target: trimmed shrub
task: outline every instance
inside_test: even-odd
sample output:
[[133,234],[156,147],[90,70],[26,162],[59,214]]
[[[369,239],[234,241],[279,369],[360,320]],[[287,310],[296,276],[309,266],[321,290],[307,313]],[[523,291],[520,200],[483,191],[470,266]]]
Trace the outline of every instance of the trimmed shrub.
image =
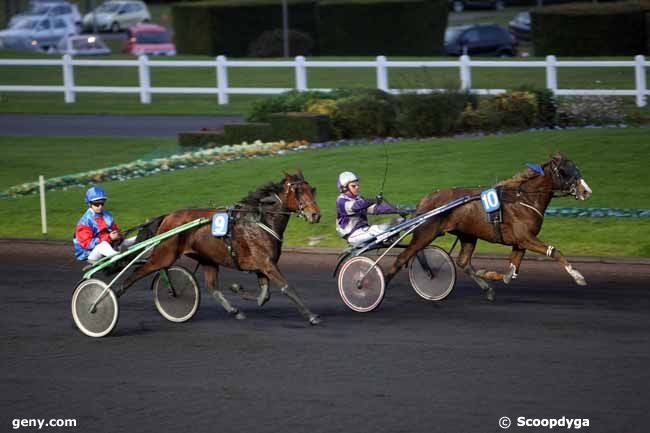
[[423,95],[413,94],[405,94],[397,97],[397,130],[399,135],[411,137],[423,137],[450,134],[456,129],[459,117],[467,105],[474,106],[476,102],[476,97],[468,93],[448,92],[437,92]]
[[[282,12],[281,3],[275,0],[213,0],[207,1],[178,3],[172,6],[172,13],[177,51],[182,54],[223,55],[238,57],[246,56],[250,44],[260,37],[262,33],[282,27]],[[291,28],[316,36],[316,9],[315,0],[288,0],[290,6]]]
[[274,140],[283,140],[287,141],[306,140],[312,142],[322,142],[331,139],[331,126],[329,117],[316,113],[295,112],[291,113],[277,113],[270,116],[270,121]]
[[[249,45],[247,55],[251,57],[282,57],[284,53],[283,29],[276,29],[264,32]],[[301,55],[306,56],[311,54],[314,47],[314,42],[312,37],[307,33],[295,30],[289,30],[288,34],[289,38],[289,55],[294,56]]]
[[312,100],[307,104],[306,111],[312,113],[317,113],[322,115],[331,116],[335,109],[336,105],[336,100],[332,99],[321,99],[317,100]]
[[198,131],[182,132],[178,133],[178,144],[182,146],[194,147],[216,145],[221,145],[226,143],[225,136],[223,132],[219,130],[209,130],[207,131]]
[[238,144],[244,142],[253,142],[257,140],[264,142],[272,141],[275,138],[270,124],[266,123],[243,123],[239,124],[228,124],[224,125],[225,142],[228,144]]
[[497,108],[503,113],[502,121],[502,125],[506,127],[511,127],[517,129],[529,128],[536,122],[537,116],[537,101],[535,95],[529,92],[517,91],[498,94],[496,97]]
[[534,94],[537,102],[537,119],[536,124],[540,126],[551,127],[555,125],[557,121],[557,101],[553,92],[549,89],[527,85],[524,85],[517,88],[516,90],[528,92]]
[[312,101],[331,98],[328,94],[323,92],[311,91],[301,92],[293,90],[279,95],[257,100],[252,105],[251,111],[246,120],[253,122],[268,121],[270,115],[274,113],[281,113],[305,111],[308,104]]
[[337,101],[335,108],[332,113],[332,126],[336,135],[343,138],[368,137],[387,136],[393,133],[395,124],[396,115],[393,104],[389,102],[391,98],[390,95],[385,94],[380,97],[368,93],[345,97]]
[[447,0],[322,0],[318,6],[320,51],[321,55],[336,55],[340,56],[357,55],[442,55],[444,32],[447,25],[448,5]]
[[647,28],[645,14],[650,11],[650,1],[646,0],[636,1],[594,4],[590,3],[576,3],[538,8],[531,11],[533,45],[537,56],[547,55],[570,56],[614,56],[648,54],[647,36],[650,29]]

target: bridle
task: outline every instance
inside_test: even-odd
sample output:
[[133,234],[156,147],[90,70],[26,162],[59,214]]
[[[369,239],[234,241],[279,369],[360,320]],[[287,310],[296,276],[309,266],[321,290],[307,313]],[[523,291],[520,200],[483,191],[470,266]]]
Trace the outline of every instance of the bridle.
[[[287,190],[294,194],[295,197],[298,204],[298,210],[294,212],[296,213],[298,217],[305,218],[304,210],[310,206],[317,207],[317,206],[314,200],[310,198],[304,200],[303,194],[298,193],[299,189],[298,186],[307,183],[303,180],[298,180],[296,181],[290,181],[286,183],[285,191]],[[284,208],[284,203],[276,193],[275,195]]]
[[[526,190],[520,186],[517,188],[502,188],[503,191],[511,191],[520,194],[545,194],[549,193],[553,194],[553,197],[573,196],[575,197],[577,193],[576,183],[581,177],[579,172],[576,167],[574,174],[568,180],[563,180],[563,176],[559,172],[560,165],[553,160],[549,161],[551,171],[551,176],[553,184],[552,188],[548,189],[542,188],[531,190]],[[535,176],[527,180],[530,180],[536,178]],[[538,176],[544,176],[541,172]]]

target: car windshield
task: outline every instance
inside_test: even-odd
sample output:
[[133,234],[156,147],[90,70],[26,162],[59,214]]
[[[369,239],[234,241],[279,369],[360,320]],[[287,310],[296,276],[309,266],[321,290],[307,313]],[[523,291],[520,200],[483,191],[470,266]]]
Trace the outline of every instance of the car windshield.
[[97,37],[89,36],[91,37],[75,38],[71,39],[71,44],[73,49],[79,51],[99,49],[104,48],[105,46],[102,41],[96,38]]
[[460,28],[456,27],[458,28],[448,28],[445,32],[445,42],[448,43],[452,42],[461,34],[463,30],[466,30],[464,28]]
[[136,42],[144,44],[153,44],[170,43],[171,41],[170,34],[165,31],[163,32],[138,32],[136,35]]
[[27,30],[35,28],[35,27],[38,22],[38,20],[24,20],[26,21],[22,21],[16,25],[15,29],[27,29]]
[[111,13],[118,12],[121,6],[120,4],[116,3],[106,3],[102,5],[97,9],[98,12],[107,13]]

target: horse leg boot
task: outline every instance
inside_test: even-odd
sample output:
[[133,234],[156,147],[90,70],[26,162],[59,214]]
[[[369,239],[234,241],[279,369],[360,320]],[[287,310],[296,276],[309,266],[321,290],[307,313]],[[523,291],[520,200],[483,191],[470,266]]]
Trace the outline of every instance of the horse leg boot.
[[267,262],[266,270],[264,268],[264,273],[268,278],[281,287],[281,292],[291,300],[296,306],[305,319],[312,325],[320,324],[321,320],[318,315],[311,312],[304,304],[298,296],[293,287],[291,287],[286,279],[279,270],[275,264],[271,262]]
[[547,245],[538,239],[534,238],[520,243],[524,248],[543,254],[545,254],[549,257],[553,258],[556,262],[560,263],[578,285],[584,286],[588,285],[584,277],[580,272],[572,267],[572,266],[561,253],[561,252],[551,245]]
[[513,246],[511,254],[509,270],[503,277],[503,282],[508,285],[512,279],[516,279],[518,275],[517,273],[526,250]]
[[245,314],[234,307],[230,303],[224,296],[218,287],[218,267],[204,264],[203,266],[206,285],[208,290],[213,297],[226,311],[229,315],[234,315],[236,319],[241,320],[246,318]]
[[490,301],[495,301],[495,294],[494,290],[485,279],[477,275],[477,273],[471,265],[471,258],[476,246],[477,238],[472,236],[464,235],[460,235],[459,239],[461,243],[461,250],[458,256],[455,260],[458,267],[464,270],[470,277],[482,290],[486,292],[486,298]]
[[259,274],[258,277],[259,292],[257,298],[258,306],[261,307],[270,300],[269,280],[264,274]]

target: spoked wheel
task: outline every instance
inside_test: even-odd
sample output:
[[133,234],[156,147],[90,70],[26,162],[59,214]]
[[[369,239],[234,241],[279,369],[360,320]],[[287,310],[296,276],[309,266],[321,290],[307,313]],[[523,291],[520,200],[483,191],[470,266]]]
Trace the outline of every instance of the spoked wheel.
[[381,303],[384,297],[385,291],[385,280],[382,270],[377,266],[373,267],[374,261],[366,257],[360,256],[352,258],[345,262],[340,271],[338,277],[338,285],[340,295],[346,305],[353,310],[359,312],[368,312],[377,308]]
[[446,251],[436,246],[430,246],[420,251],[410,259],[408,266],[410,282],[416,293],[426,300],[437,301],[444,299],[450,294],[454,287],[456,279],[456,271],[454,263]]
[[155,306],[161,315],[170,321],[179,323],[188,321],[195,315],[199,307],[200,301],[200,291],[194,275],[184,267],[180,266],[171,266],[170,268],[160,271],[155,277],[152,282],[152,288]]
[[116,325],[119,314],[119,306],[117,298],[113,291],[107,288],[107,284],[100,280],[94,279],[88,279],[80,283],[76,288],[72,297],[71,306],[73,319],[78,328],[85,334],[91,337],[102,337],[110,333]]

